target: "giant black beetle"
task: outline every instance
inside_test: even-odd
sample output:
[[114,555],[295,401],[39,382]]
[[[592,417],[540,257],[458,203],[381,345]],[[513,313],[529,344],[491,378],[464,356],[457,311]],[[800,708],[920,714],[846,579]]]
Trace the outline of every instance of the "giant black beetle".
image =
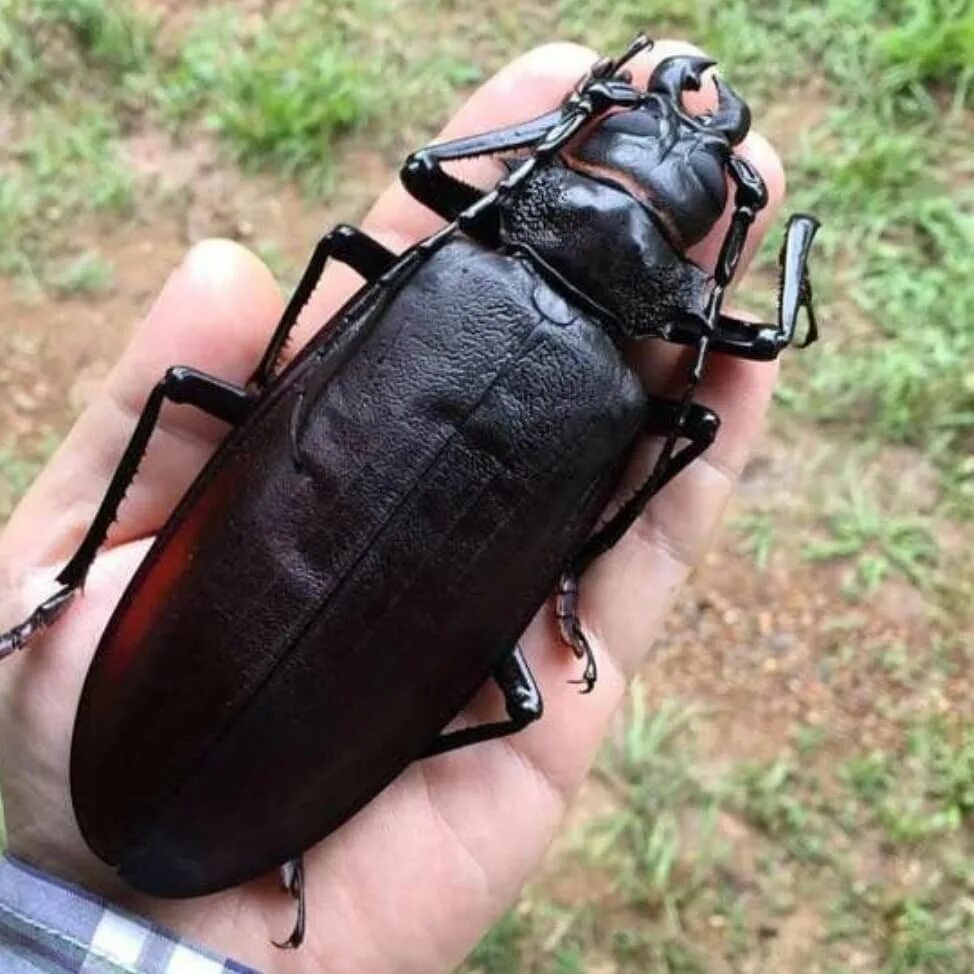
[[[401,170],[406,188],[448,223],[398,257],[359,230],[341,225],[321,240],[246,389],[187,368],[172,368],[153,390],[88,533],[59,577],[60,590],[0,640],[0,656],[14,652],[68,607],[106,536],[166,399],[194,405],[234,426],[160,533],[108,624],[86,679],[74,730],[70,783],[77,820],[90,847],[136,888],[160,896],[187,897],[229,887],[284,863],[287,886],[303,902],[299,854],[354,814],[413,760],[515,732],[542,714],[541,696],[516,641],[553,589],[560,633],[585,665],[580,684],[591,691],[597,668],[577,614],[577,582],[589,563],[619,540],[652,496],[713,442],[720,420],[693,399],[708,353],[769,360],[794,341],[801,308],[809,315],[805,345],[817,336],[805,263],[817,225],[808,215],[790,219],[783,254],[778,323],[752,326],[721,311],[751,223],[768,199],[761,177],[734,149],[750,128],[747,105],[718,78],[718,108],[692,117],[681,102],[713,62],[686,54],[661,61],[644,89],[634,85],[623,64],[652,43],[640,36],[620,59],[599,61],[557,109],[531,122],[422,149]],[[349,264],[367,281],[286,369],[277,369],[284,343],[330,258]],[[684,393],[673,401],[648,395],[625,358],[624,345],[652,337],[694,348]],[[663,436],[663,448],[648,479],[609,519],[597,521],[637,439],[646,432]],[[504,692],[508,719],[444,733],[444,727],[489,676]],[[445,172],[444,161],[504,153],[509,173],[485,194]],[[733,213],[713,275],[686,258],[685,250],[708,234],[726,207],[729,181],[734,191]],[[301,941],[304,909],[288,945]]]

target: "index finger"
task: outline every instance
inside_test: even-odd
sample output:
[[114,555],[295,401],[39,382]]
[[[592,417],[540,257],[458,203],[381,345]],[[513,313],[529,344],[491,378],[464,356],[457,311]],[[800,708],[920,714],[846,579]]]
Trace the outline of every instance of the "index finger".
[[[582,45],[560,42],[540,46],[514,60],[477,89],[436,137],[436,142],[482,133],[528,120],[551,110],[597,57],[596,51]],[[384,191],[363,221],[362,228],[397,254],[443,226],[443,220],[412,197],[398,180]],[[346,267],[336,266],[329,269],[301,317],[291,349],[298,350],[361,283],[361,279]],[[463,179],[473,184],[490,184],[505,172],[498,159],[480,157],[459,163]]]

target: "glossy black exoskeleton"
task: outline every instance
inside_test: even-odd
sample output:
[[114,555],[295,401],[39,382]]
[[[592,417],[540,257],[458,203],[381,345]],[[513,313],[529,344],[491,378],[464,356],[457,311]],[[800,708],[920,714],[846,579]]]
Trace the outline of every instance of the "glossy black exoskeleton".
[[[560,633],[584,663],[584,690],[594,686],[596,666],[577,614],[577,580],[588,564],[621,537],[651,497],[713,441],[719,418],[692,398],[709,352],[770,360],[793,341],[801,307],[809,314],[808,344],[816,335],[805,262],[817,224],[808,216],[792,217],[783,250],[779,320],[773,326],[744,323],[721,311],[750,225],[768,197],[759,174],[733,150],[750,127],[747,106],[719,80],[716,111],[691,117],[681,103],[712,62],[684,55],[661,62],[645,89],[634,86],[621,64],[650,44],[640,37],[620,60],[599,62],[556,111],[512,128],[425,148],[408,159],[401,174],[408,191],[448,221],[443,229],[398,256],[356,229],[342,225],[322,239],[246,390],[187,368],[172,368],[154,390],[86,538],[59,578],[62,588],[23,624],[0,638],[0,653],[13,652],[67,607],[104,540],[165,400],[193,404],[234,427],[162,530],[114,613],[87,676],[74,730],[71,781],[76,816],[91,848],[136,888],[160,896],[185,897],[225,888],[289,862],[288,886],[298,894],[300,852],[343,823],[414,760],[513,732],[541,715],[541,696],[516,641],[553,590]],[[276,368],[285,340],[330,258],[351,265],[367,282],[282,373]],[[672,401],[649,396],[620,350],[627,339],[663,338],[695,349],[684,395]],[[595,526],[636,440],[645,433],[664,437],[662,453],[646,483],[605,523]],[[443,728],[489,676],[504,692],[508,719],[444,734]],[[490,153],[505,154],[509,174],[485,194],[450,176],[441,163]],[[733,191],[733,213],[713,275],[686,258],[685,251],[712,230]]]

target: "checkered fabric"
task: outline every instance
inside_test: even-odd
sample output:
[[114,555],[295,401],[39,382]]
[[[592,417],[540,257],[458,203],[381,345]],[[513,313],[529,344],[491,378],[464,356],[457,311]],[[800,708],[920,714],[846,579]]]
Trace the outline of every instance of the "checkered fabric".
[[144,920],[117,911],[85,891],[46,875],[7,855],[0,859],[0,974],[232,974],[259,974],[253,969],[213,955]]

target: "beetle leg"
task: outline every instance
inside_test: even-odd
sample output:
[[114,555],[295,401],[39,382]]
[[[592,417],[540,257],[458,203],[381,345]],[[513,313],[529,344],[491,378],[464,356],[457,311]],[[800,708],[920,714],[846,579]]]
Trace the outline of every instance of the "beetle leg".
[[54,623],[60,616],[70,603],[73,595],[73,589],[61,588],[57,593],[39,606],[26,620],[0,636],[0,660],[27,644],[34,636]]
[[289,335],[320,280],[329,259],[337,260],[349,266],[369,282],[379,277],[397,261],[397,256],[361,230],[345,224],[339,224],[319,241],[258,365],[249,381],[249,385],[259,390],[270,380]]
[[[658,462],[646,480],[605,524],[590,537],[570,563],[570,567],[561,577],[555,599],[555,614],[560,636],[578,658],[586,660],[582,678],[569,682],[583,686],[582,693],[590,693],[594,687],[597,676],[596,659],[578,615],[578,578],[590,563],[617,543],[643,510],[650,499],[705,450],[714,441],[720,422],[716,413],[700,404],[660,398],[651,396],[649,419],[645,432],[651,435],[664,435],[674,440],[682,435],[690,443],[675,454],[665,444]],[[685,409],[687,414],[681,423],[680,417]]]
[[499,205],[529,179],[538,167],[548,162],[570,144],[592,120],[614,108],[630,108],[642,101],[642,94],[626,80],[603,80],[596,77],[585,82],[564,101],[557,122],[533,145],[531,153],[517,163],[506,176],[497,183],[491,191],[481,196],[457,217],[457,225],[464,233],[487,246],[496,247],[501,243]]
[[[609,76],[636,53],[651,46],[652,42],[640,35],[620,59],[599,61],[559,108],[528,121],[480,134],[425,147],[408,156],[400,172],[401,181],[411,196],[448,221],[455,220],[471,208],[475,208],[461,228],[472,229],[476,220],[486,220],[482,207],[493,209],[500,193],[511,190],[533,170],[539,159],[550,157],[562,149],[594,117],[616,107],[632,107],[643,97],[625,74]],[[443,167],[443,163],[519,150],[532,149],[534,153],[492,191],[486,193],[449,174]]]
[[414,152],[407,157],[400,171],[400,178],[407,191],[421,203],[448,221],[452,221],[484,195],[482,191],[453,176],[443,168],[443,163],[497,154],[531,147],[537,144],[563,118],[560,108],[529,121],[476,135],[427,146]]
[[136,473],[158,419],[164,401],[192,405],[217,418],[233,424],[242,419],[254,401],[252,396],[237,386],[188,367],[172,367],[152,390],[96,514],[76,552],[56,579],[61,588],[37,608],[26,621],[0,636],[0,659],[21,648],[35,635],[53,623],[66,608],[74,592],[82,585],[98,551],[105,539],[123,498]]
[[[660,458],[647,478],[606,522],[588,538],[570,562],[569,573],[580,576],[592,561],[612,548],[623,536],[643,511],[651,498],[708,448],[715,438],[720,424],[719,415],[698,403],[685,404],[681,401],[650,396],[649,400],[650,412],[645,432],[651,435],[664,435],[672,439],[685,438],[690,442],[675,454],[664,445]],[[681,423],[680,416],[685,408],[685,417]]]
[[[779,259],[780,279],[777,323],[773,324],[747,321],[722,313],[717,315],[709,345],[711,350],[741,358],[766,361],[776,358],[784,349],[795,342],[801,310],[805,309],[808,325],[806,333],[796,347],[804,348],[816,340],[818,331],[807,265],[811,245],[819,224],[813,217],[803,214],[795,214],[789,220]],[[699,318],[676,322],[661,334],[664,339],[682,344],[696,345],[706,327]]]
[[777,324],[754,324],[723,314],[718,319],[713,350],[729,352],[743,357],[768,359],[773,358],[795,341],[800,311],[804,308],[808,325],[806,333],[796,347],[803,348],[813,343],[818,337],[818,327],[814,311],[812,290],[807,268],[808,254],[819,223],[812,216],[797,213],[790,218],[779,258],[780,272],[778,319]]
[[519,645],[493,667],[492,676],[504,695],[508,719],[464,728],[441,735],[422,757],[429,757],[458,749],[469,745],[507,736],[517,732],[542,716],[543,702],[538,685],[524,657]]
[[294,927],[287,940],[282,942],[272,941],[275,947],[282,949],[297,949],[304,941],[306,925],[306,893],[303,860],[300,856],[282,866],[280,870],[281,886],[297,902],[297,914]]
[[578,577],[572,570],[561,575],[555,601],[555,612],[559,633],[563,641],[572,648],[577,659],[585,659],[585,667],[582,678],[568,682],[584,686],[580,693],[587,694],[593,690],[597,677],[597,667],[594,653],[581,625],[578,613]]

